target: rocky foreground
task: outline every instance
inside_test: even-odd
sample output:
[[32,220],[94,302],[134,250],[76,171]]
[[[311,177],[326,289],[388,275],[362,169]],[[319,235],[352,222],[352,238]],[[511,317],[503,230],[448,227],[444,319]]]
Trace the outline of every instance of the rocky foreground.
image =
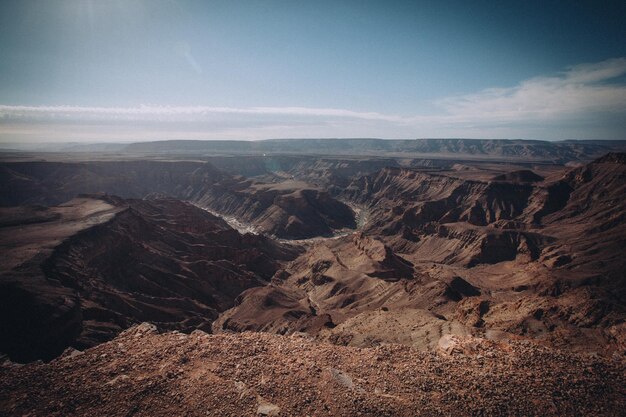
[[289,337],[255,333],[209,335],[198,330],[190,335],[175,332],[158,334],[152,325],[143,324],[129,329],[113,340],[82,352],[71,351],[47,364],[37,363],[21,366],[5,362],[0,369],[0,415],[63,416],[74,415],[143,416],[244,416],[248,415],[307,416],[526,415],[623,415],[626,405],[626,363],[622,357],[603,358],[548,349],[528,342],[499,343],[475,338],[443,337],[436,352],[423,353],[398,344],[364,349],[316,343],[300,333]]

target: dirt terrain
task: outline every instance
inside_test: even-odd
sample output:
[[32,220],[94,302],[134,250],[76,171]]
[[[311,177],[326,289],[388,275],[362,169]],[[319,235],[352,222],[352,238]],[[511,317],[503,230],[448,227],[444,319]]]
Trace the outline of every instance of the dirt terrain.
[[189,335],[172,332],[159,335],[151,325],[143,324],[126,331],[112,341],[80,353],[72,350],[48,364],[32,364],[21,367],[7,366],[0,367],[0,410],[12,415],[63,416],[67,415],[154,416],[184,415],[237,416],[247,415],[284,416],[360,415],[365,416],[503,415],[620,415],[626,403],[626,368],[622,359],[607,359],[538,347],[528,342],[497,343],[469,337],[444,339],[433,351],[425,354],[399,344],[363,349],[316,343],[300,333],[285,337],[259,333],[212,335],[197,331]]

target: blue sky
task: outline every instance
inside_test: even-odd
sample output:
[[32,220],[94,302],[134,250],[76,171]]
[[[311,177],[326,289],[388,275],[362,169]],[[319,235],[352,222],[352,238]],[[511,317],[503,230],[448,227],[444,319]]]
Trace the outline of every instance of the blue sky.
[[74,141],[124,141],[162,139],[254,139],[284,137],[372,137],[395,138],[445,137],[567,139],[575,138],[626,139],[626,24],[626,3],[617,1],[322,1],[260,1],[93,0],[3,1],[0,9],[0,142]]

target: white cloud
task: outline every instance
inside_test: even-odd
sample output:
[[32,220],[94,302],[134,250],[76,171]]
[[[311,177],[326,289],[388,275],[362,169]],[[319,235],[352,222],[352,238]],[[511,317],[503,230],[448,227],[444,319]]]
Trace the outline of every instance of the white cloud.
[[400,122],[404,120],[400,117],[373,112],[358,112],[344,109],[324,108],[289,107],[253,107],[243,108],[221,107],[195,106],[184,107],[162,106],[116,107],[47,106],[18,106],[0,105],[0,120],[29,121],[33,122],[54,120],[81,121],[91,120],[106,121],[152,121],[157,122],[176,121],[203,121],[208,120],[217,115],[277,116],[343,118]]
[[484,90],[479,93],[442,99],[436,103],[445,111],[442,121],[454,122],[470,122],[483,124],[509,122],[536,122],[561,120],[565,122],[577,116],[601,112],[626,114],[626,85],[605,83],[626,74],[626,58],[617,58],[593,64],[584,64],[572,67],[563,73],[553,77],[538,77],[527,80],[512,88],[495,88]]
[[31,106],[0,105],[0,141],[31,140],[141,140],[179,138],[229,138],[252,139],[278,137],[374,137],[397,138],[424,137],[523,137],[553,139],[576,138],[626,138],[626,85],[621,77],[626,75],[626,58],[616,58],[597,63],[583,64],[571,67],[556,75],[532,78],[510,88],[491,88],[472,94],[444,98],[433,103],[434,113],[427,115],[406,116],[332,108],[284,107],[145,106],[131,107]]
[[570,68],[565,74],[565,78],[569,83],[576,82],[581,83],[598,82],[618,77],[626,73],[626,58],[619,58],[611,59],[597,63],[585,64],[581,64]]

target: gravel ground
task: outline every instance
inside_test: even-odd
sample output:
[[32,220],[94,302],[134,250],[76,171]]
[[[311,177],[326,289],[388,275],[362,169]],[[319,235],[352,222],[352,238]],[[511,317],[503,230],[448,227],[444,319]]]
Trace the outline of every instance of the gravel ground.
[[48,364],[35,363],[22,366],[5,362],[0,368],[0,415],[61,416],[183,416],[345,416],[518,415],[522,416],[577,415],[599,416],[626,415],[626,360],[622,357],[603,358],[548,349],[528,342],[505,344],[473,338],[444,337],[436,351],[425,353],[398,344],[363,349],[316,343],[303,335],[281,336],[259,333],[209,335],[198,331],[188,335],[175,332],[158,334],[150,324],[142,324],[126,331],[112,341],[83,352],[72,351]]

